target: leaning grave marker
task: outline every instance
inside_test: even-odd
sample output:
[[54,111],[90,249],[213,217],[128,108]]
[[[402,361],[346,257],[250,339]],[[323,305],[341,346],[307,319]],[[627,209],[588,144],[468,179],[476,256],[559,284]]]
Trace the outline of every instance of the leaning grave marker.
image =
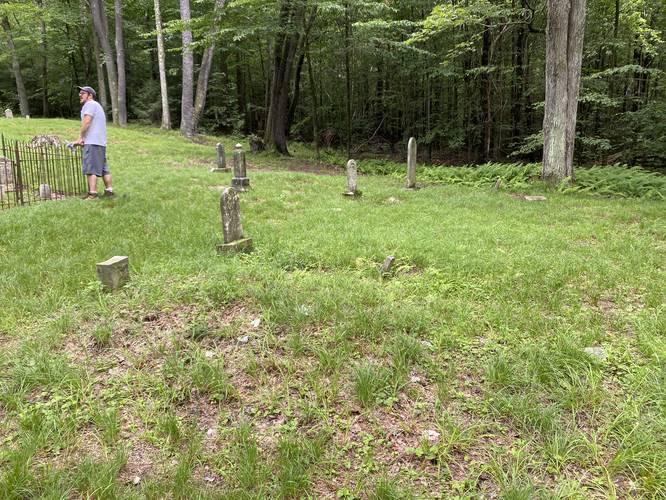
[[236,188],[228,187],[222,192],[220,204],[221,212],[224,243],[217,246],[218,253],[225,253],[248,252],[252,250],[252,238],[244,238],[240,216],[240,200]]

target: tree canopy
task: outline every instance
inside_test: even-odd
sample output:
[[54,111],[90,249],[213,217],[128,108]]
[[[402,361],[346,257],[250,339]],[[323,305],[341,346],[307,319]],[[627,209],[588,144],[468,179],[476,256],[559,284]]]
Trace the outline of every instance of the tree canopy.
[[[505,159],[540,160],[543,142],[547,4],[546,0],[472,0],[462,1],[393,0],[228,0],[215,8],[215,0],[191,1],[191,21],[182,21],[177,0],[160,1],[165,49],[165,71],[173,127],[181,126],[183,31],[192,30],[195,85],[208,47],[213,47],[203,109],[199,111],[197,130],[218,133],[236,132],[263,136],[271,143],[277,126],[285,141],[298,140],[348,148],[350,155],[366,151],[387,155],[403,149],[409,136],[417,136],[426,160],[461,163]],[[660,168],[666,160],[666,110],[665,55],[666,7],[661,0],[588,0],[576,140],[577,163],[629,163]],[[19,110],[21,101],[32,116],[77,116],[76,85],[109,82],[103,44],[93,27],[90,7],[96,3],[104,7],[111,46],[115,40],[114,4],[100,1],[24,0],[1,2],[0,106]],[[154,1],[132,0],[122,2],[128,121],[161,124],[162,114]],[[103,104],[110,108],[109,85],[101,89]],[[18,70],[25,89],[23,97],[16,76]]]

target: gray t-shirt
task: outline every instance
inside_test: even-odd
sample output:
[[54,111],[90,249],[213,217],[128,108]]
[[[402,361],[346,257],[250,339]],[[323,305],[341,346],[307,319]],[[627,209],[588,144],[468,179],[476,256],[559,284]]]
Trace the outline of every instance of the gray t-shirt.
[[84,143],[87,144],[106,146],[106,118],[105,113],[101,105],[96,101],[91,100],[86,102],[81,109],[81,119],[83,120],[84,116],[88,115],[92,117],[92,121],[88,129],[84,138]]

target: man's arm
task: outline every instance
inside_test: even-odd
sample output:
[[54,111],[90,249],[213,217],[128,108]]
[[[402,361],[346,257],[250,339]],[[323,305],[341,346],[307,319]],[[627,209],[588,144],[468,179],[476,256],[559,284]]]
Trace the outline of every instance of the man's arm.
[[84,115],[81,125],[79,139],[72,144],[79,145],[83,145],[85,136],[92,122],[92,115]]

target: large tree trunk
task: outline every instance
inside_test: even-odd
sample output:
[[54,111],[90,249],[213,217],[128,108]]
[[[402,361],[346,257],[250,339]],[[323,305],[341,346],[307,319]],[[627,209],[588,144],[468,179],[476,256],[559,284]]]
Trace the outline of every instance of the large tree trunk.
[[192,137],[194,134],[193,109],[193,69],[194,63],[191,45],[193,39],[190,24],[191,17],[189,0],[180,0],[180,10],[181,20],[184,25],[182,36],[182,83],[181,106],[181,116],[180,133],[186,137]]
[[48,62],[46,38],[46,24],[44,20],[44,11],[43,0],[37,0],[37,4],[40,9],[40,47],[42,52],[41,56],[42,70],[42,113],[43,117],[48,117],[49,113],[48,94]]
[[171,128],[169,104],[167,87],[165,59],[164,39],[162,29],[162,22],[161,15],[160,0],[154,0],[155,21],[157,38],[159,72],[162,110],[162,121],[161,128],[167,130]]
[[107,94],[104,71],[104,65],[103,60],[100,54],[100,49],[97,35],[93,32],[92,36],[93,42],[94,54],[96,63],[98,87],[97,89],[99,102],[105,110],[108,109],[108,101]]
[[12,70],[14,74],[19,102],[20,112],[22,116],[28,116],[30,113],[26,90],[23,80],[18,56],[11,31],[11,27],[8,18],[4,16],[1,23],[7,38],[7,45],[12,58]]
[[118,81],[118,124],[123,127],[127,125],[126,83],[125,57],[123,29],[122,6],[121,0],[114,0],[115,26],[115,43],[117,63]]
[[118,81],[114,53],[108,37],[108,25],[105,7],[103,0],[90,0],[91,13],[93,22],[93,26],[100,42],[104,57],[108,79],[112,110],[112,120],[114,124],[119,124],[118,87]]
[[274,147],[278,153],[288,155],[287,142],[287,126],[289,95],[293,66],[293,62],[298,42],[297,28],[300,24],[299,21],[303,13],[302,6],[296,6],[292,0],[283,0],[280,9],[280,29],[273,50],[273,72],[271,82],[270,94],[265,135],[265,142]]
[[309,42],[307,42],[305,52],[306,50],[307,59],[309,84],[311,96],[311,107],[313,139],[317,161],[320,159],[319,142],[318,119],[318,110],[316,84],[313,73]]
[[216,43],[215,38],[219,32],[220,18],[220,14],[225,4],[226,0],[216,0],[214,5],[213,24],[209,32],[210,41],[204,52],[199,71],[197,83],[196,94],[194,102],[193,123],[193,129],[196,131],[205,107],[209,77]]
[[[483,38],[481,58],[481,65],[483,68],[481,75],[481,110],[482,114],[481,127],[481,151],[479,157],[479,161],[483,163],[489,162],[492,138],[491,94],[492,89],[491,82],[490,66],[491,38],[490,25],[483,31]],[[490,24],[487,19],[486,23]]]
[[344,5],[345,12],[344,55],[346,90],[346,142],[347,158],[350,159],[351,155],[351,137],[352,133],[351,128],[352,103],[351,102],[352,97],[351,70],[351,64],[350,59],[352,28],[351,24],[350,7],[349,2],[345,2]]
[[546,41],[546,96],[543,128],[544,136],[544,144],[543,163],[541,177],[549,183],[555,183],[568,179],[573,180],[573,159],[578,98],[580,84],[586,5],[586,0],[548,0],[548,23]]

